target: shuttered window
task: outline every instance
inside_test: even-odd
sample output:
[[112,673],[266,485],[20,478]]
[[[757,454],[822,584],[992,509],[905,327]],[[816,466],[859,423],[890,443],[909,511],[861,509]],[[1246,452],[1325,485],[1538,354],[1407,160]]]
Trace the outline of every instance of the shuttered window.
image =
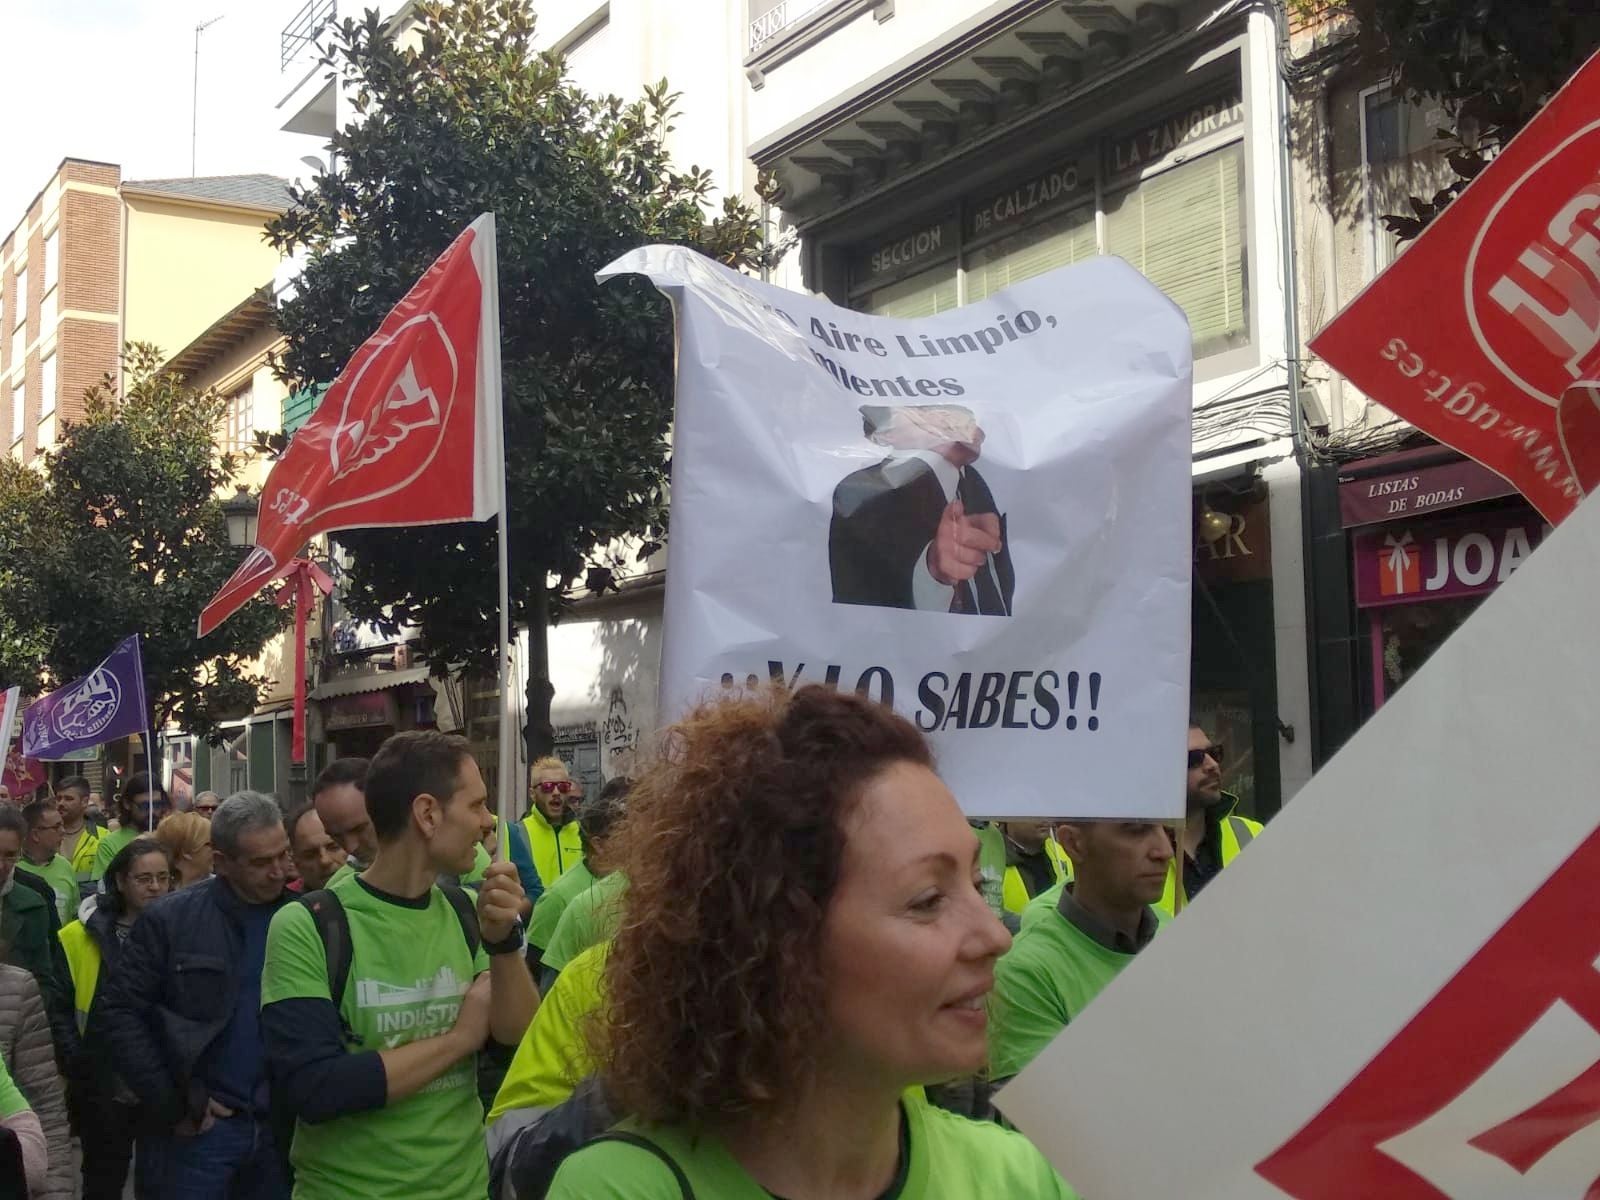
[[1244,221],[1244,161],[1242,144],[1234,144],[1149,178],[1106,199],[1105,252],[1125,258],[1182,308],[1190,320],[1196,358],[1248,344],[1250,333]]
[[972,303],[1010,286],[1055,268],[1073,264],[1098,254],[1094,209],[1089,205],[1054,217],[985,246],[969,255],[965,274],[966,302]]
[[953,262],[868,292],[856,300],[856,307],[863,311],[880,316],[908,319],[926,317],[955,309],[958,305],[957,280]]

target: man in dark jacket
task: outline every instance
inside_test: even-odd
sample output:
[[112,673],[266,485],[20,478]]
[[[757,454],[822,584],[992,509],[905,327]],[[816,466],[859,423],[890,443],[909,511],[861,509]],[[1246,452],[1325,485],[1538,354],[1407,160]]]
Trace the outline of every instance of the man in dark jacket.
[[284,890],[290,855],[280,809],[271,797],[243,791],[224,801],[213,818],[211,833],[217,876],[158,900],[134,926],[120,961],[106,983],[98,1017],[115,1067],[149,1109],[174,1131],[166,1155],[164,1196],[176,1200],[278,1200],[289,1196],[271,1131],[265,1058],[259,1021],[260,983],[270,917],[287,901]]
[[60,928],[54,891],[42,879],[15,870],[27,832],[26,821],[17,809],[0,807],[0,941],[4,962],[31,972],[37,982],[51,1028],[59,1068],[71,1062],[77,1048],[77,1030],[72,1008],[70,975],[58,936]]

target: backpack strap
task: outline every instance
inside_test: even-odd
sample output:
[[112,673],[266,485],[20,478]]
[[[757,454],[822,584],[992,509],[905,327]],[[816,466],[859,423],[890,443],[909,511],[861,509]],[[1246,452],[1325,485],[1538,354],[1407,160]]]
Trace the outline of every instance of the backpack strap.
[[330,998],[339,1016],[341,1031],[347,1045],[355,1045],[358,1041],[342,1010],[342,1002],[347,986],[353,954],[351,934],[348,916],[337,896],[326,888],[301,895],[297,900],[310,912],[325,952]]
[[474,899],[461,885],[441,881],[438,885],[451,905],[461,925],[463,934],[469,949],[469,956],[475,959],[481,945],[481,934],[478,923]]
[[588,1145],[609,1141],[617,1142],[632,1146],[652,1154],[668,1168],[679,1188],[682,1200],[695,1200],[695,1194],[687,1177],[679,1165],[664,1149],[648,1138],[625,1131],[613,1130],[591,1139]]

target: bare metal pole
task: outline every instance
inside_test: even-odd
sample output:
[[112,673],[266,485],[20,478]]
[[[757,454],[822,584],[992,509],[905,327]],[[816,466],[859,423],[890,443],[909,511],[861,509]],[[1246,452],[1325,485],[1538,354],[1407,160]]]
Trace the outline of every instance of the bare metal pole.
[[192,99],[191,148],[191,179],[196,176],[198,100],[198,83],[200,36],[202,32],[222,19],[223,14],[204,22],[198,23],[195,27]]

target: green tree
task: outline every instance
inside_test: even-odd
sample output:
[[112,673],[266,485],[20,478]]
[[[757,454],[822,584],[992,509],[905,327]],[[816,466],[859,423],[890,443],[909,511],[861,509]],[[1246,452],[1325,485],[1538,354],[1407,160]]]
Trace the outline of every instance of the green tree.
[[0,606],[10,612],[14,596],[52,687],[87,672],[117,641],[139,632],[151,726],[157,730],[169,721],[201,736],[216,736],[219,722],[248,712],[258,700],[261,681],[248,666],[287,618],[268,598],[253,600],[204,640],[194,634],[198,613],[239,565],[241,551],[230,545],[218,495],[236,476],[242,461],[216,450],[215,438],[226,404],[214,391],[198,392],[160,368],[161,356],[151,345],[131,344],[124,355],[127,384],[121,391],[110,376],[86,395],[84,420],[64,423],[59,444],[46,458],[32,488],[0,473],[0,528],[9,512],[23,513],[28,522],[0,536],[7,559],[16,554],[25,578],[0,595]]
[[[616,545],[641,544],[641,560],[666,538],[667,433],[672,411],[673,333],[669,308],[644,280],[596,284],[593,272],[628,249],[654,241],[682,244],[739,267],[764,261],[762,224],[752,208],[733,197],[708,216],[711,180],[704,170],[675,171],[665,148],[675,105],[664,80],[635,102],[587,96],[563,81],[561,59],[532,49],[534,19],[526,0],[464,0],[417,5],[417,33],[400,46],[374,11],[337,27],[324,58],[359,119],[332,139],[337,172],[319,176],[268,229],[275,247],[310,252],[295,295],[280,311],[286,378],[298,385],[329,381],[426,267],[470,221],[486,210],[497,214],[513,622],[530,628],[528,751],[546,754],[552,742],[546,626],[561,615],[561,595],[579,581],[601,590],[612,584]],[[351,614],[389,631],[414,624],[431,663],[491,673],[497,668],[494,526],[452,525],[412,529],[348,531],[337,536],[354,557],[345,600]]]
[[1411,198],[1412,213],[1384,216],[1390,231],[1405,239],[1414,238],[1527,123],[1600,44],[1600,8],[1590,0],[1338,0],[1294,0],[1302,12],[1343,10],[1354,16],[1359,26],[1358,49],[1363,60],[1392,68],[1398,86],[1407,96],[1440,101],[1452,124],[1439,132],[1456,179],[1432,196]]
[[43,474],[7,456],[0,459],[0,690],[17,684],[29,695],[37,693],[42,679],[44,657],[51,639],[40,608],[31,549],[39,537],[45,492]]

